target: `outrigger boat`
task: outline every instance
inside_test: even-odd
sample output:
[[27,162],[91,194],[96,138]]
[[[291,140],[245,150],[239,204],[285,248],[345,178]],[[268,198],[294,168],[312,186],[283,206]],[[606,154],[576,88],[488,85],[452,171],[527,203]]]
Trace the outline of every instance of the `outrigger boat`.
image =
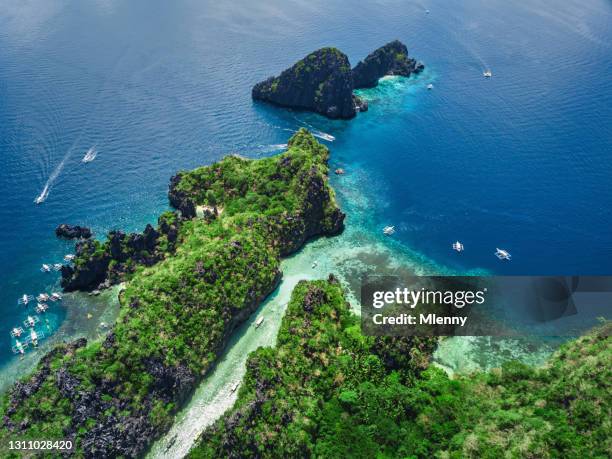
[[45,293],[40,293],[36,298],[37,302],[42,303],[49,300],[49,295]]
[[44,303],[38,303],[35,310],[36,310],[37,313],[42,313],[46,312],[48,308],[48,304]]
[[60,293],[54,292],[50,295],[49,299],[52,301],[55,301],[62,300],[62,296]]
[[50,272],[51,270],[51,266],[47,264],[42,264],[41,269],[40,267],[41,272]]
[[27,345],[24,346],[19,340],[16,340],[16,342],[12,349],[15,354],[19,354],[23,355],[25,352],[25,348]]
[[501,260],[511,260],[511,254],[505,250],[497,248],[496,249],[495,256]]
[[462,252],[464,249],[464,245],[458,241],[452,244],[453,251],[454,250],[458,252]]
[[255,327],[258,328],[260,327],[264,320],[264,316],[260,316],[255,323]]
[[[31,342],[35,348],[36,346],[37,348],[38,344],[39,336],[35,330],[33,328],[30,329],[30,333],[29,342]],[[43,336],[39,337],[42,338],[42,337]]]
[[26,328],[33,327],[41,320],[37,317],[39,316],[28,316],[26,320],[23,321],[23,323]]
[[64,256],[64,260],[68,262],[74,261],[74,260],[76,257],[76,255],[72,254],[68,254]]
[[16,338],[21,336],[24,331],[22,327],[15,327],[10,331],[11,337],[12,337]]
[[387,226],[383,228],[383,233],[388,236],[394,234],[395,232],[395,227],[393,226]]
[[18,304],[20,304],[27,305],[32,299],[33,301],[33,296],[25,294],[20,298],[19,297]]

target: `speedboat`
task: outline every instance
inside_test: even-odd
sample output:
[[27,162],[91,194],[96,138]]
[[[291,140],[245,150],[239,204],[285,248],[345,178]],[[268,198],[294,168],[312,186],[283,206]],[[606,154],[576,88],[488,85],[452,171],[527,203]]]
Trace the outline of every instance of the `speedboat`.
[[486,78],[488,78],[492,77],[492,72],[489,70],[487,70],[483,72],[483,76]]
[[453,251],[454,250],[458,252],[462,252],[464,249],[464,245],[458,241],[452,244]]
[[383,228],[383,233],[388,236],[394,234],[395,232],[395,227],[393,226],[387,226]]
[[431,83],[427,85],[427,89],[430,90],[432,90],[434,86],[433,87],[433,83],[432,85]]
[[20,337],[24,331],[23,328],[19,327],[14,327],[11,331],[11,337]]
[[83,164],[84,163],[87,163],[92,161],[96,158],[97,152],[95,148],[96,147],[91,147],[86,153],[82,159]]
[[36,298],[37,302],[40,303],[44,303],[44,302],[49,300],[49,295],[45,293],[40,293]]
[[317,260],[316,262],[315,260],[312,265],[312,269],[316,268],[318,264]]
[[73,254],[68,254],[64,256],[64,260],[68,262],[75,261],[73,260],[77,257]]
[[495,256],[496,256],[501,260],[511,260],[511,254],[507,251],[502,249],[496,248]]
[[338,169],[335,169],[335,174],[338,175],[343,175],[345,173],[344,169],[340,168],[336,168]]
[[264,320],[264,316],[260,316],[255,323],[255,327],[258,328],[260,327]]
[[42,264],[41,269],[39,269],[43,272],[50,272],[51,270],[51,266],[47,264]]
[[23,321],[23,323],[26,328],[30,327],[34,327],[39,321],[39,320],[38,316],[28,316],[26,320]]
[[56,271],[60,271],[63,265],[61,263],[57,263],[53,265],[53,269]]
[[52,301],[57,301],[62,299],[62,295],[60,293],[54,292],[50,295],[50,298],[48,298]]
[[49,306],[45,303],[38,303],[35,310],[36,310],[37,313],[43,313],[47,311],[48,307]]

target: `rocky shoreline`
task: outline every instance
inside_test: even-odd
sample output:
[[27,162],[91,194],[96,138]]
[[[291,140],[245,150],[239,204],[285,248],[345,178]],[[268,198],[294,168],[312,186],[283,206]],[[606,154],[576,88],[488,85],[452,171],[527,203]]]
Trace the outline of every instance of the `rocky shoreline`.
[[269,78],[256,84],[252,89],[252,98],[283,107],[313,111],[333,119],[351,119],[359,112],[369,110],[366,101],[353,94],[354,89],[375,87],[379,78],[388,75],[408,76],[419,73],[424,69],[424,65],[409,57],[407,47],[399,41],[395,40],[374,51],[352,69],[348,57],[337,48],[322,48],[311,53],[283,72],[278,76]]

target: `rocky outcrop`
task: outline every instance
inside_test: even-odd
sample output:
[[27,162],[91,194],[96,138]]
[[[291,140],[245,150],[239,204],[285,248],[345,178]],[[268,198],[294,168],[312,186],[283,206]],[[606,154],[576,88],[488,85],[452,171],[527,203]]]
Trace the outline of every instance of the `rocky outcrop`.
[[193,200],[188,196],[186,192],[182,191],[179,186],[183,175],[179,173],[171,177],[170,182],[168,195],[170,204],[176,209],[180,211],[182,218],[188,219],[196,216],[196,206]]
[[396,75],[408,77],[414,73],[418,73],[423,70],[424,66],[408,56],[408,51],[406,46],[398,40],[394,40],[371,53],[352,70],[354,85],[354,89],[363,88],[368,88],[376,86],[379,79],[384,76],[389,75]]
[[56,236],[68,239],[87,239],[91,237],[92,233],[90,229],[86,227],[83,227],[78,225],[60,224],[55,231]]
[[266,101],[281,106],[314,111],[330,118],[341,118],[346,119],[354,117],[356,113],[355,104],[353,100],[353,79],[348,58],[345,54],[334,48],[322,48],[310,54],[276,77],[271,77],[255,85],[252,90],[253,99]]
[[75,251],[76,258],[73,265],[64,265],[61,270],[62,277],[61,284],[65,291],[88,291],[109,286],[121,282],[138,266],[151,266],[163,258],[167,252],[173,252],[178,235],[179,220],[171,213],[160,217],[157,230],[149,223],[142,233],[132,233],[128,234],[115,230],[108,233],[107,241],[103,243],[98,241],[88,240],[77,242]]
[[[424,66],[413,59],[409,58],[406,46],[399,41],[395,40],[371,53],[352,70],[347,56],[336,48],[323,48],[313,52],[277,76],[258,83],[252,88],[252,98],[272,103],[284,107],[314,111],[330,118],[350,119],[358,112],[368,111],[368,102],[353,94],[354,89],[373,87],[377,84],[378,79],[386,75],[399,75],[407,77],[422,70]],[[192,208],[179,193],[176,197],[177,204],[185,207],[188,213],[192,212]]]

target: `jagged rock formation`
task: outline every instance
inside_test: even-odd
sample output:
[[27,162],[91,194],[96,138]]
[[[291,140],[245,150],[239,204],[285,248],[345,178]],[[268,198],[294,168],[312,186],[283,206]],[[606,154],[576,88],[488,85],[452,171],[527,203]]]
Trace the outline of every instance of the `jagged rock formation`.
[[[361,62],[352,71],[347,56],[336,48],[323,48],[313,52],[277,76],[258,83],[252,88],[252,98],[291,108],[314,111],[330,118],[350,119],[358,113],[368,110],[368,102],[353,94],[354,89],[375,86],[379,78],[386,75],[398,75],[409,76],[422,70],[423,65],[408,57],[407,47],[397,40],[378,49]],[[187,204],[184,211],[189,214],[193,210]],[[183,202],[180,195],[176,197],[177,202]]]
[[138,233],[125,234],[121,231],[112,231],[108,233],[107,241],[103,243],[96,240],[89,240],[81,241],[76,244],[75,251],[76,258],[73,266],[64,265],[61,270],[62,277],[61,284],[65,291],[73,291],[77,290],[88,291],[109,286],[121,282],[139,266],[150,266],[163,259],[166,254],[174,250],[180,224],[180,220],[175,213],[168,212],[159,217],[157,230],[148,224],[142,234]]
[[83,227],[78,225],[60,224],[55,231],[56,236],[68,239],[87,239],[91,237],[92,233],[90,229],[86,227]]
[[354,117],[356,112],[354,99],[352,94],[353,82],[350,64],[347,56],[335,48],[322,48],[310,54],[276,77],[272,77],[255,85],[252,90],[253,99],[264,100],[281,106],[314,111],[330,118],[342,118],[346,119]]
[[423,70],[424,65],[409,57],[407,47],[398,40],[394,40],[371,53],[352,70],[354,85],[354,89],[374,87],[380,78],[387,75],[396,75],[408,77],[413,73],[418,73]]

